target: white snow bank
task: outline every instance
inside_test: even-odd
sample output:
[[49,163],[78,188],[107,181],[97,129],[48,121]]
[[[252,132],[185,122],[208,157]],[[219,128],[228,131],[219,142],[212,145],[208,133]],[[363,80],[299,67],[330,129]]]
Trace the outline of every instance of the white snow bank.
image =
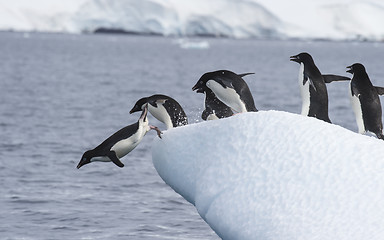
[[384,142],[375,138],[356,134],[339,126],[329,124],[319,120],[290,113],[274,111],[261,111],[263,112],[239,114],[230,118],[194,124],[165,131],[162,139],[155,139],[153,147],[153,163],[159,174],[167,184],[196,207],[201,216],[222,239],[268,239],[343,240],[384,239]]

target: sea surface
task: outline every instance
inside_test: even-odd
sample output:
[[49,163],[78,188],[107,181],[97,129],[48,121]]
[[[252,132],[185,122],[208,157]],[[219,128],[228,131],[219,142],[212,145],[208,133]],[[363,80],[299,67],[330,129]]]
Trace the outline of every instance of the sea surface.
[[[191,124],[201,121],[204,97],[192,91],[192,87],[204,72],[226,69],[239,73],[252,72],[256,74],[245,77],[259,110],[279,110],[297,113],[301,112],[301,99],[297,80],[299,64],[289,61],[289,56],[305,51],[311,53],[321,72],[351,76],[345,72],[347,66],[359,61],[365,65],[374,85],[384,86],[384,43],[360,42],[236,40],[207,38],[184,39],[117,35],[81,35],[1,32],[0,38],[0,239],[108,239],[112,240],[135,239],[197,239],[214,240],[219,238],[201,218],[193,207],[163,182],[152,165],[151,143],[156,136],[154,131],[149,132],[138,147],[122,159],[125,164],[125,168],[119,168],[111,163],[92,163],[79,169],[75,168],[84,151],[93,148],[117,130],[138,120],[140,113],[129,114],[130,109],[139,98],[158,93],[169,95],[176,99],[184,108]],[[332,122],[354,131],[357,129],[348,94],[349,82],[328,83],[330,116]],[[150,116],[150,123],[164,130],[165,126]]]

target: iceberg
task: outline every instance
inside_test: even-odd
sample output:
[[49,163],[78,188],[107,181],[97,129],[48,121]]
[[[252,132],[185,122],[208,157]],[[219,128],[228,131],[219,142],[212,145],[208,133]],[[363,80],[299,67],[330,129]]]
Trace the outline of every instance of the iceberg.
[[258,239],[289,240],[295,239],[318,240],[361,240],[366,239],[383,240],[384,233],[384,142],[373,137],[358,134],[339,126],[330,124],[317,119],[280,111],[262,111],[254,113],[242,113],[226,119],[197,123],[168,130],[163,134],[163,138],[154,140],[152,151],[153,163],[158,173],[166,183],[189,202],[195,206],[199,214],[220,237],[225,240],[231,239],[252,240]]
[[278,0],[191,0],[187,1],[171,0],[80,0],[55,1],[39,0],[32,1],[24,0],[12,1],[0,0],[0,30],[71,32],[75,33],[88,32],[94,32],[99,29],[110,29],[114,31],[150,35],[158,35],[184,37],[189,36],[208,36],[215,37],[285,39],[289,38],[346,40],[365,39],[380,41],[384,40],[384,29],[381,24],[384,20],[384,3],[380,0],[315,0],[311,1],[299,0],[284,1]]

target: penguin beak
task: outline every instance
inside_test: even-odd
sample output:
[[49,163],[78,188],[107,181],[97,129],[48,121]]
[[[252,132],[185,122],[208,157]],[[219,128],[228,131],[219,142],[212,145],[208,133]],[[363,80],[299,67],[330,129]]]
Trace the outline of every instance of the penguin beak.
[[353,74],[352,66],[348,66],[347,68],[348,70],[346,72]]
[[294,56],[290,56],[290,61],[294,61],[299,63],[300,61],[299,57],[296,55]]
[[135,112],[142,110],[141,109],[140,110],[136,104],[130,111],[129,113],[131,114]]
[[197,81],[199,82],[195,84],[192,88],[193,91],[197,90],[195,91],[198,93],[204,93],[205,92],[202,87],[200,83],[200,81]]
[[90,163],[91,162],[88,158],[84,157],[80,160],[80,161],[77,166],[77,170],[78,169],[83,166]]

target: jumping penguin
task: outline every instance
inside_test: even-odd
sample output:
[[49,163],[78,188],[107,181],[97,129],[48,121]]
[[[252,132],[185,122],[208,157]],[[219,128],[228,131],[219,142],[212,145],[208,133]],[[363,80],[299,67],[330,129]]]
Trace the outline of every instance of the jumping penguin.
[[[229,107],[219,100],[211,90],[207,88],[207,90],[205,90],[205,108],[203,111],[201,116],[203,120],[215,120],[232,116],[234,114],[230,107]],[[201,91],[196,91],[199,92],[203,92]]]
[[148,123],[147,114],[148,110],[147,106],[145,106],[139,119],[136,123],[132,124],[121,129],[108,138],[95,148],[91,150],[86,151],[83,155],[80,161],[77,166],[78,169],[84,165],[93,162],[97,161],[106,162],[112,162],[120,167],[124,167],[124,164],[120,160],[121,157],[123,157],[133,150],[141,141],[144,136],[148,131],[152,129],[157,131],[157,135],[161,138],[161,131],[157,127],[151,126]]
[[363,134],[368,131],[373,133],[380,139],[384,140],[384,136],[382,132],[383,128],[382,121],[382,110],[380,101],[379,96],[384,94],[384,88],[378,87],[373,86],[363,65],[359,63],[356,63],[352,65],[347,67],[348,68],[347,72],[353,74],[352,79],[350,83],[350,92],[352,107],[354,111],[358,128],[359,133]]
[[157,119],[165,124],[167,129],[180,126],[187,125],[188,121],[187,117],[183,109],[179,103],[174,99],[168,96],[160,94],[156,94],[149,97],[145,97],[138,100],[133,107],[130,112],[131,113],[137,112],[142,110],[147,103],[148,105],[148,109],[151,114]]
[[192,89],[194,91],[201,92],[205,92],[207,88],[211,90],[218,99],[233,110],[240,113],[245,112],[257,112],[252,95],[248,86],[241,76],[233,72],[226,70],[221,70],[217,71],[204,73]]
[[350,78],[342,76],[334,75],[322,75],[321,73],[315,64],[311,55],[305,52],[290,57],[290,60],[296,62],[300,64],[299,77],[298,79],[301,91],[302,101],[302,109],[301,114],[307,116],[314,117],[321,120],[331,123],[328,114],[328,96],[327,89],[325,83],[329,83],[333,81],[341,81],[350,80]]
[[[205,108],[201,116],[203,120],[215,120],[232,116],[234,114],[230,107],[229,107],[219,100],[212,91],[206,85],[202,85],[202,89],[197,89],[197,93],[205,93]],[[242,74],[238,74],[238,76],[243,77],[247,75],[253,74],[255,73],[244,73]]]

